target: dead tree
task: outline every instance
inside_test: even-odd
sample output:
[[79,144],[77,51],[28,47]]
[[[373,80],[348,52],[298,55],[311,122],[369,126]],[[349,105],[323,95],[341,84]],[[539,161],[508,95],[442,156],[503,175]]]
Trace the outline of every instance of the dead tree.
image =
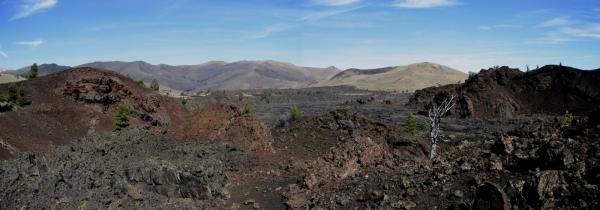
[[440,124],[441,118],[445,116],[447,113],[455,104],[453,101],[456,96],[452,96],[446,99],[438,106],[434,102],[428,112],[429,120],[429,137],[431,145],[431,149],[430,151],[429,158],[432,159],[436,156],[437,144],[440,133]]

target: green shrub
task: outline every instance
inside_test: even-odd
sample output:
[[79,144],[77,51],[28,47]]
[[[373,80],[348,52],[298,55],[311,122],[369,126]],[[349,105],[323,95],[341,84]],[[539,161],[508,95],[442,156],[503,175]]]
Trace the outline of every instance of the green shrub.
[[411,135],[416,135],[416,121],[412,113],[409,113],[406,123],[406,131]]
[[302,114],[302,113],[299,108],[295,105],[291,108],[290,115],[291,113],[291,119],[294,120],[298,119]]
[[154,79],[150,85],[150,89],[157,91],[160,89],[158,82],[155,80]]
[[120,130],[128,126],[128,119],[129,115],[131,112],[130,108],[126,105],[119,105],[117,108],[117,112],[114,118],[113,127],[116,130]]
[[188,99],[184,97],[180,99],[182,100],[181,101],[182,105],[184,105],[184,106],[188,103]]
[[6,93],[0,93],[0,102],[7,102],[12,104],[13,105],[21,107],[30,104],[25,98],[25,90],[20,86],[19,86],[15,83],[10,83],[8,87],[8,92]]
[[139,80],[134,82],[138,83],[137,84],[143,87],[146,87],[145,84],[143,80]]
[[574,120],[574,117],[572,113],[571,113],[567,110],[564,115],[563,118],[563,124],[569,126],[567,125],[571,125],[573,120]]
[[248,115],[252,113],[251,107],[250,107],[247,103],[244,107],[243,113],[246,115]]

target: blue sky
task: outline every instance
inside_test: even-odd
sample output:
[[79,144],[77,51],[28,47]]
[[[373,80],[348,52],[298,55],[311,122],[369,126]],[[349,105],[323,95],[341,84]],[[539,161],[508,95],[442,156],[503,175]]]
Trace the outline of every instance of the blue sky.
[[278,60],[306,66],[325,67],[333,65],[340,68],[371,68],[406,64],[427,61],[444,64],[465,71],[473,71],[497,65],[520,67],[559,63],[585,69],[600,68],[600,1],[596,0],[401,0],[246,0],[240,1],[172,0],[0,0],[0,67],[14,69],[35,63],[56,63],[66,65],[75,65],[95,61],[121,60],[126,61],[142,60],[156,64],[197,64],[212,60],[234,61],[241,60]]

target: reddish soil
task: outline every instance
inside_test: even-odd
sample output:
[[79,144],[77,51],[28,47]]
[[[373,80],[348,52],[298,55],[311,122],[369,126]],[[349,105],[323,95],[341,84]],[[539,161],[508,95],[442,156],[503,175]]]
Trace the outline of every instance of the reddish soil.
[[272,145],[272,138],[268,128],[256,119],[250,114],[245,114],[237,107],[233,105],[211,103],[206,105],[190,116],[186,118],[182,124],[173,130],[169,132],[172,139],[179,141],[200,140],[219,141],[235,145],[245,150],[254,152],[261,157],[266,157],[272,155],[274,151]]
[[457,95],[457,104],[450,114],[465,117],[511,117],[522,114],[542,113],[547,114],[563,114],[568,111],[577,115],[586,115],[600,104],[600,70],[585,71],[564,66],[549,65],[529,72],[524,72],[506,67],[495,69],[483,70],[475,76],[467,80],[464,84],[433,87],[417,91],[409,101],[409,105],[419,107],[423,112],[431,106],[431,101],[439,103],[450,95]]
[[[26,90],[26,98],[31,104],[11,111],[0,113],[0,138],[13,147],[18,151],[45,151],[56,146],[84,136],[90,132],[105,133],[113,130],[112,123],[118,104],[126,104],[133,107],[134,117],[130,117],[130,124],[153,126],[157,132],[181,123],[186,112],[183,106],[176,100],[161,95],[149,89],[140,86],[130,79],[115,72],[86,68],[77,68],[17,83]],[[2,149],[0,155],[3,159],[12,156]],[[7,84],[0,85],[0,90],[7,90]]]

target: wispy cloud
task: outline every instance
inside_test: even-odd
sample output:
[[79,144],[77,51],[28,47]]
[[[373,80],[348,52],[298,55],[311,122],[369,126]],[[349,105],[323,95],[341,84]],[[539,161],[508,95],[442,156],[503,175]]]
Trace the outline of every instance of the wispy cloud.
[[12,20],[20,19],[34,14],[40,11],[54,7],[58,2],[58,0],[38,0],[34,1],[27,1],[20,5],[18,12],[10,19]]
[[317,21],[339,15],[351,12],[365,7],[364,4],[363,6],[359,6],[342,9],[332,9],[315,12],[309,13],[299,18],[291,23],[281,24],[276,24],[270,25],[251,35],[250,38],[255,39],[260,39],[268,37],[276,33],[287,31],[298,27],[303,24]]
[[292,26],[285,24],[274,24],[276,25],[271,25],[266,27],[261,31],[253,35],[251,38],[258,39],[264,38],[269,36],[275,33],[284,31],[288,30],[292,28]]
[[526,43],[539,44],[562,44],[574,40],[571,38],[569,38],[561,34],[553,33],[549,33],[551,34],[546,34],[541,37],[526,41]]
[[395,7],[413,9],[420,9],[438,7],[453,6],[458,4],[459,3],[455,0],[396,0],[391,4]]
[[490,31],[488,30],[501,29],[509,29],[518,28],[522,27],[520,25],[502,24],[496,24],[498,25],[482,26],[478,27],[478,29],[483,30]]
[[45,43],[46,42],[42,39],[34,39],[36,40],[24,41],[15,42],[15,44],[27,46],[34,48],[35,48]]
[[573,36],[571,37],[583,38],[600,39],[600,24],[596,23],[597,24],[587,24],[575,27],[567,27],[559,29],[559,33],[560,32],[566,35]]
[[540,24],[541,27],[553,27],[560,26],[569,25],[574,23],[575,22],[566,17],[557,17],[545,21]]
[[300,21],[307,22],[320,20],[326,18],[335,16],[354,11],[362,8],[365,6],[357,6],[359,7],[355,7],[343,9],[338,9],[328,10],[312,13],[307,15],[300,18]]
[[0,57],[4,58],[8,58],[8,54],[4,52],[1,45],[0,46]]
[[359,2],[360,0],[312,0],[312,2],[313,4],[329,6],[338,6],[347,5]]

